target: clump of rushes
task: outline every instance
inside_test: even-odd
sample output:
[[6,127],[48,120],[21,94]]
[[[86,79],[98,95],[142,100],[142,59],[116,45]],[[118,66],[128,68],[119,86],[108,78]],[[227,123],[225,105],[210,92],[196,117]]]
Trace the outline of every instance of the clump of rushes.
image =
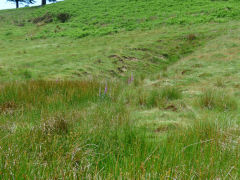
[[226,92],[215,89],[206,89],[208,90],[204,90],[203,94],[199,97],[198,102],[201,108],[205,108],[211,110],[227,111],[232,110],[236,110],[237,108],[237,102],[234,98],[234,97],[227,93]]
[[137,94],[137,103],[141,106],[145,106],[147,104],[148,92],[147,94],[146,90],[139,90]]
[[175,87],[169,86],[168,87],[164,87],[160,92],[161,98],[169,100],[173,100],[180,99],[182,97],[182,93],[180,89]]
[[179,99],[182,97],[182,93],[179,88],[168,86],[170,87],[164,87],[163,89],[157,90],[152,90],[147,98],[146,102],[146,106],[150,108],[151,107],[158,107],[160,106],[168,101]]
[[154,91],[151,91],[146,101],[146,106],[150,108],[153,107],[157,107],[160,103],[162,99],[160,93],[160,91],[156,90],[152,90]]

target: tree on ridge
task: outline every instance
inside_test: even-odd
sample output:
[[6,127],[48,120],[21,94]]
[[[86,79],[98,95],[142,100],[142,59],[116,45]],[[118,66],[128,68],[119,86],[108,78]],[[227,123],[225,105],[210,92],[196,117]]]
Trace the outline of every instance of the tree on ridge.
[[42,0],[42,6],[46,5],[46,0]]
[[16,4],[16,8],[19,8],[19,3],[25,3],[30,4],[36,2],[33,0],[6,0],[8,1],[17,3]]
[[[42,0],[42,6],[46,5],[47,1],[47,0]],[[50,2],[56,2],[58,0],[48,0]]]

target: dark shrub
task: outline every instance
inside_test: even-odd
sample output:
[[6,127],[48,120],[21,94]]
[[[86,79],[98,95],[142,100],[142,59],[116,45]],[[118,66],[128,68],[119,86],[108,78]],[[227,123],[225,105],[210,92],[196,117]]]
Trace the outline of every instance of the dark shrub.
[[187,37],[188,40],[192,41],[197,39],[197,36],[194,34],[189,34]]
[[60,13],[57,15],[57,19],[63,23],[64,23],[68,20],[69,20],[71,16],[70,15],[69,13]]

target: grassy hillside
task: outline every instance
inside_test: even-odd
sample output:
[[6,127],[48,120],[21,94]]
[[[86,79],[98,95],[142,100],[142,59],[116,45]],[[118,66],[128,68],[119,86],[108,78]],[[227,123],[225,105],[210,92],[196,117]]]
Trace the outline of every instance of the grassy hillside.
[[102,0],[98,1],[93,0],[87,1],[66,0],[66,1],[42,7],[26,8],[15,10],[9,10],[1,11],[0,16],[0,46],[1,50],[0,54],[1,66],[0,72],[1,76],[0,80],[5,81],[10,79],[14,80],[29,79],[78,79],[88,75],[102,77],[120,77],[128,75],[130,72],[139,73],[154,73],[166,68],[170,64],[175,62],[180,58],[192,52],[225,31],[225,25],[220,25],[219,22],[226,23],[230,20],[237,20],[240,14],[238,6],[238,1],[213,1],[205,0],[183,1],[160,1],[156,0],[144,1],[133,1],[129,0],[117,1]]
[[117,1],[113,0],[64,0],[66,1],[42,7],[0,11],[0,154],[0,179],[9,179],[146,179],[239,179],[240,175],[240,119],[239,99],[240,77],[239,69],[240,63],[240,29],[238,1],[219,1],[197,0],[188,1],[128,0]]
[[89,37],[78,40],[74,40],[67,38],[50,38],[42,40],[10,40],[2,41],[1,50],[1,80],[5,81],[10,79],[14,80],[31,79],[76,79],[94,76],[99,78],[112,77],[117,78],[129,76],[131,72],[137,75],[144,74],[148,75],[155,73],[167,68],[171,64],[202,46],[207,42],[220,34],[224,33],[225,25],[212,24],[208,26],[197,26],[189,28],[174,26],[161,28],[156,30],[146,31],[136,31],[101,37]]

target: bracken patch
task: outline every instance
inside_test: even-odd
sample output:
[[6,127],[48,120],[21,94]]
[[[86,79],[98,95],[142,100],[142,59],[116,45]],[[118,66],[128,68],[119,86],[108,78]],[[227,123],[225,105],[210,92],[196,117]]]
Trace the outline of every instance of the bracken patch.
[[35,24],[42,23],[51,23],[53,21],[53,17],[52,14],[51,14],[47,12],[48,13],[46,13],[42,16],[37,17],[33,19],[32,18],[32,22]]

